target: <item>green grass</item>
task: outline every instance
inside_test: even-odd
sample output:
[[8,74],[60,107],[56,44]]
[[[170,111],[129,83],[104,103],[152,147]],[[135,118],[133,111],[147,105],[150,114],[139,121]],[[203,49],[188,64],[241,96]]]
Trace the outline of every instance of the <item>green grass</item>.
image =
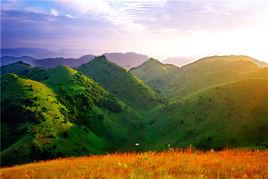
[[268,125],[268,81],[261,79],[249,79],[245,80],[223,84],[216,86],[207,88],[191,94],[186,97],[160,109],[158,113],[155,112],[148,121],[145,139],[147,145],[145,148],[152,148],[159,149],[164,148],[168,145],[185,147],[191,144],[201,149],[230,147],[245,146],[260,146],[267,147],[267,141],[268,135],[267,131]]
[[147,109],[152,107],[158,105],[163,99],[158,95],[149,87],[131,73],[125,69],[114,64],[108,61],[105,56],[97,57],[88,63],[78,67],[78,71],[82,72],[83,74],[87,75],[92,78],[99,83],[113,95],[117,97],[129,105],[140,110]]
[[191,64],[185,66],[181,68],[179,74],[178,73],[179,78],[169,92],[169,96],[174,97],[187,95],[191,93],[202,89],[207,87],[223,83],[228,82],[246,79],[248,75],[257,71],[262,68],[256,64],[254,59],[246,56],[213,56],[211,57],[207,57],[199,60]]
[[[1,134],[3,142],[1,156],[3,158],[2,164],[7,165],[20,162],[27,162],[38,159],[52,158],[62,156],[76,156],[88,154],[99,154],[109,152],[116,150],[125,144],[132,136],[133,132],[140,128],[140,114],[123,102],[111,95],[97,83],[90,78],[85,76],[73,69],[64,66],[60,66],[55,68],[43,70],[32,69],[36,72],[34,74],[30,71],[25,74],[31,77],[39,81],[39,82],[12,74],[3,76],[1,82],[1,103],[4,107],[2,109],[2,117]],[[23,151],[20,156],[14,148],[21,150],[25,146],[29,147],[27,154]],[[31,139],[26,138],[25,136],[31,136]],[[18,160],[14,160],[17,156]]]
[[[20,151],[25,158],[25,151],[19,150],[17,151],[14,149],[24,147],[24,145],[30,145],[33,150],[45,150],[51,147],[56,136],[70,127],[70,123],[66,121],[65,117],[62,113],[67,109],[58,102],[53,91],[43,84],[35,81],[23,78],[13,74],[9,74],[1,77],[1,115],[2,119],[1,132],[2,139],[1,152],[2,163],[8,163],[12,162],[12,155],[20,155]],[[27,152],[28,160],[29,161],[31,157],[31,152]],[[16,148],[12,147],[12,143],[15,143]],[[6,135],[11,131],[12,135]],[[18,143],[17,141],[23,141]],[[24,160],[20,161],[24,163]]]
[[[51,69],[31,68],[8,68],[9,72],[13,72],[23,76],[12,74],[1,75],[1,159],[2,165],[8,165],[58,157],[97,154],[119,151],[163,150],[172,147],[186,147],[190,145],[202,149],[221,149],[225,147],[251,147],[268,148],[268,142],[268,87],[267,68],[258,67],[254,60],[244,56],[212,57],[205,58],[179,69],[173,66],[163,64],[153,59],[134,69],[130,72],[108,61],[105,57],[101,56],[86,64],[81,66],[77,70],[64,66],[59,66]],[[144,83],[156,88],[164,94],[169,97],[169,103]],[[139,72],[144,78],[144,82],[134,75],[133,71]],[[134,147],[136,142],[140,143],[140,147]]]
[[138,67],[131,69],[130,71],[143,80],[151,87],[157,91],[159,91],[168,98],[181,97],[192,93],[207,87],[223,83],[228,82],[246,79],[251,74],[263,68],[259,66],[259,62],[252,58],[245,56],[236,56],[232,55],[230,56],[218,56],[206,57],[196,61],[196,62],[189,64],[179,68],[172,66],[163,64],[156,60],[152,59],[146,62]]
[[9,65],[3,66],[1,68],[1,75],[7,74],[10,73],[23,73],[23,72],[28,70],[32,68],[32,66],[21,61],[19,62],[17,62]]
[[172,65],[164,64],[161,63],[155,59],[151,58],[140,66],[130,69],[130,73],[131,72],[159,93],[161,93],[161,91],[164,95],[166,90],[167,89],[173,86],[177,78],[176,73],[178,73],[179,69],[178,67]]

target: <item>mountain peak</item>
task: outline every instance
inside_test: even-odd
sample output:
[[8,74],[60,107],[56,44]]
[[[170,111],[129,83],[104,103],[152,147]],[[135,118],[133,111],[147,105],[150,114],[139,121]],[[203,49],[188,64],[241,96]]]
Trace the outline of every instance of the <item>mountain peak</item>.
[[133,74],[129,72],[125,69],[107,60],[107,58],[103,55],[96,58],[85,65],[78,67],[78,71],[92,78],[99,83],[106,89],[114,95],[129,105],[140,108],[145,108],[158,104],[157,100],[159,100],[159,96],[150,88],[140,80],[137,79]]
[[150,70],[157,71],[167,70],[166,66],[159,61],[153,58],[149,58],[149,60],[148,60],[139,66],[137,67],[132,68],[131,71],[133,71],[137,69],[141,69],[147,71],[152,71]]
[[69,74],[72,75],[76,73],[77,71],[70,67],[63,65],[59,65],[56,67],[52,69],[55,71],[64,72]]
[[[153,63],[157,63],[162,64],[161,62],[156,59],[153,58],[149,58],[147,62]],[[145,63],[146,63],[146,62],[145,61]]]
[[96,62],[108,62],[109,61],[106,57],[105,55],[102,55],[94,57],[91,61],[87,62],[89,63]]
[[99,55],[101,56],[97,56],[95,59],[106,61],[108,61],[107,57],[104,55]]
[[256,63],[257,60],[248,56],[242,55],[224,55],[222,56],[216,55],[214,56],[210,56],[202,58],[201,59],[196,61],[197,62],[201,61],[212,62],[218,62],[220,61],[229,62],[227,63],[232,62],[237,62],[241,61],[240,62],[244,61]]

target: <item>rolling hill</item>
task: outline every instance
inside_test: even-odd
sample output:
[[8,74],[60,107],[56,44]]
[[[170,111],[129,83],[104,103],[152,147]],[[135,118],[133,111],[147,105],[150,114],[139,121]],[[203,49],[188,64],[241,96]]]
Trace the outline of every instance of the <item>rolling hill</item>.
[[14,63],[13,63],[9,65],[3,66],[0,67],[1,69],[1,75],[9,73],[14,73],[19,74],[24,72],[32,68],[32,66],[28,64],[21,61],[18,62]]
[[168,146],[185,147],[191,145],[201,149],[207,149],[212,148],[217,149],[221,149],[225,147],[252,146],[258,146],[267,147],[268,143],[268,84],[268,80],[262,79],[247,79],[239,81],[226,83],[211,87],[206,88],[191,94],[164,107],[153,113],[148,121],[145,140],[146,148],[162,149]]
[[152,88],[155,90],[164,94],[166,90],[172,87],[175,82],[177,78],[177,73],[179,72],[179,68],[173,65],[167,64],[163,64],[157,60],[152,58],[150,58],[150,59],[139,66],[134,68],[131,68],[130,71],[132,73],[141,79]]
[[69,119],[80,125],[84,125],[92,131],[97,134],[105,137],[112,142],[111,147],[113,148],[117,148],[125,142],[129,137],[131,131],[136,129],[136,128],[139,123],[139,118],[134,110],[123,102],[113,96],[92,79],[69,67],[63,66],[59,66],[54,68],[41,71],[37,76],[36,74],[32,77],[28,75],[29,77],[42,82],[55,91],[59,101],[69,110],[68,117]]
[[169,66],[161,63],[156,60],[152,60],[146,64],[146,62],[138,67],[131,69],[130,71],[143,80],[151,87],[162,92],[162,94],[170,98],[179,97],[183,96],[207,87],[227,82],[241,80],[248,78],[250,74],[262,69],[263,64],[260,66],[258,60],[245,56],[236,56],[232,55],[230,56],[216,56],[206,57],[184,66],[180,68],[168,68]]
[[30,79],[12,74],[3,75],[1,81],[1,103],[3,107],[1,110],[2,117],[1,134],[2,147],[1,152],[2,165],[7,165],[63,156],[73,156],[89,154],[98,154],[116,150],[132,137],[133,132],[139,128],[139,118],[131,108],[124,103],[112,96],[98,84],[91,79],[83,75],[75,70],[65,66],[59,66],[55,68],[37,71],[37,74],[31,77],[32,73],[26,74]]
[[[1,67],[1,165],[9,165],[59,157],[88,155],[119,151],[143,151],[192,146],[202,150],[215,149],[222,149],[226,147],[268,148],[268,82],[267,67],[258,64],[255,59],[244,56],[216,56],[203,58],[191,64],[179,68],[173,65],[163,64],[152,58],[139,66],[129,71],[111,62],[104,56],[99,56],[75,69],[61,65],[51,68],[36,68],[22,62]],[[164,99],[161,95],[165,95],[170,98]],[[155,91],[161,91],[160,95]]]
[[169,92],[171,96],[183,96],[207,87],[223,83],[228,82],[246,79],[248,75],[257,71],[263,67],[258,66],[255,59],[245,56],[236,56],[232,55],[230,56],[218,56],[206,57],[199,60],[191,64],[184,66],[180,69],[179,78]]
[[147,109],[160,104],[158,103],[164,100],[158,95],[149,87],[136,77],[130,72],[125,69],[114,64],[107,60],[105,56],[96,57],[96,58],[88,63],[78,67],[78,71],[79,71],[88,76],[92,78],[99,83],[112,94],[131,106],[138,109]]
[[66,108],[58,102],[53,91],[43,84],[35,81],[23,78],[13,74],[9,74],[1,77],[1,145],[1,161],[2,165],[27,162],[37,159],[41,159],[47,155],[46,152],[53,147],[57,136],[67,130],[72,126],[65,118],[63,114]]

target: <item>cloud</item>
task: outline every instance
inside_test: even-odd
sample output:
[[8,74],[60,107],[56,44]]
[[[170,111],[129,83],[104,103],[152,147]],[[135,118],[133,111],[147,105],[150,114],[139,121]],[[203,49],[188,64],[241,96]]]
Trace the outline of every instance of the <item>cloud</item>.
[[1,10],[8,10],[21,7],[22,3],[21,1],[17,0],[5,0],[1,1]]
[[48,14],[48,12],[44,9],[40,7],[24,7],[23,10],[25,11],[41,14]]
[[65,14],[65,16],[69,18],[74,19],[75,17],[70,14]]
[[64,0],[60,0],[61,4],[68,9],[76,12],[80,16],[87,16],[91,18],[109,22],[115,25],[117,25],[118,29],[122,29],[129,32],[142,31],[146,31],[146,25],[138,22],[139,19],[144,17],[139,16],[139,13],[135,13],[154,6],[161,6],[167,2],[167,0],[148,0],[144,1],[140,0],[134,0],[130,1],[124,0],[102,0],[90,1],[78,0],[74,1]]
[[104,48],[108,45],[103,45],[108,43],[113,34],[110,29],[114,27],[110,24],[88,19],[87,18],[86,22],[85,19],[73,18],[71,14],[68,18],[66,15],[62,16],[53,16],[50,14],[42,14],[35,12],[29,11],[7,10],[1,10],[1,26],[3,27],[1,30],[1,44],[2,48],[27,47],[35,47],[55,49],[60,48],[85,48],[94,47],[95,49],[100,48]]
[[[103,52],[108,51],[135,51],[154,56],[159,53],[159,56],[198,55],[210,55],[206,52],[214,53],[214,54],[223,52],[228,53],[234,52],[239,53],[248,52],[257,58],[259,53],[267,56],[267,52],[262,44],[268,41],[266,33],[268,28],[268,1],[232,0],[115,0],[61,0],[39,1],[37,2],[25,0],[2,0],[3,3],[1,11],[2,39],[2,46],[15,47],[21,46],[51,48],[88,48],[103,49]],[[245,39],[251,39],[246,42]]]
[[59,16],[59,12],[55,9],[51,9],[51,15],[55,16]]

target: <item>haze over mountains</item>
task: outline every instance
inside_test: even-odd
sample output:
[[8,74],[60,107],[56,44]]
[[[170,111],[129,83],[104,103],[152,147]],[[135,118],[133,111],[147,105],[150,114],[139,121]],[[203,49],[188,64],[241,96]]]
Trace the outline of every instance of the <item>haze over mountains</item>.
[[188,64],[194,61],[196,59],[192,57],[170,57],[162,61],[164,64],[172,64],[177,66],[180,67],[184,65]]
[[[14,49],[1,49],[1,66],[7,65],[15,62],[22,61],[31,65],[41,67],[50,67],[48,68],[54,67],[58,65],[65,65],[71,67],[77,67],[92,60],[96,56],[90,54],[85,50],[65,49],[57,51],[53,51],[45,49],[37,48],[18,48]],[[110,61],[119,65],[126,68],[129,68],[137,66],[148,60],[149,58],[148,56],[131,52],[125,53],[103,53]],[[74,51],[77,53],[73,56]]]
[[[222,149],[226,147],[243,147],[268,148],[268,76],[266,64],[247,56],[233,56],[215,56],[203,58],[180,68],[174,65],[164,64],[155,59],[139,60],[140,65],[129,69],[123,68],[105,56],[95,57],[87,62],[88,56],[83,59],[85,63],[80,65],[76,68],[53,64],[49,68],[35,67],[23,62],[18,62],[1,67],[1,117],[2,121],[1,130],[1,157],[3,165],[8,165],[58,157],[87,155],[118,151],[134,151],[161,150],[173,147],[187,147],[191,145],[199,149]],[[134,145],[139,142],[139,146]]]

